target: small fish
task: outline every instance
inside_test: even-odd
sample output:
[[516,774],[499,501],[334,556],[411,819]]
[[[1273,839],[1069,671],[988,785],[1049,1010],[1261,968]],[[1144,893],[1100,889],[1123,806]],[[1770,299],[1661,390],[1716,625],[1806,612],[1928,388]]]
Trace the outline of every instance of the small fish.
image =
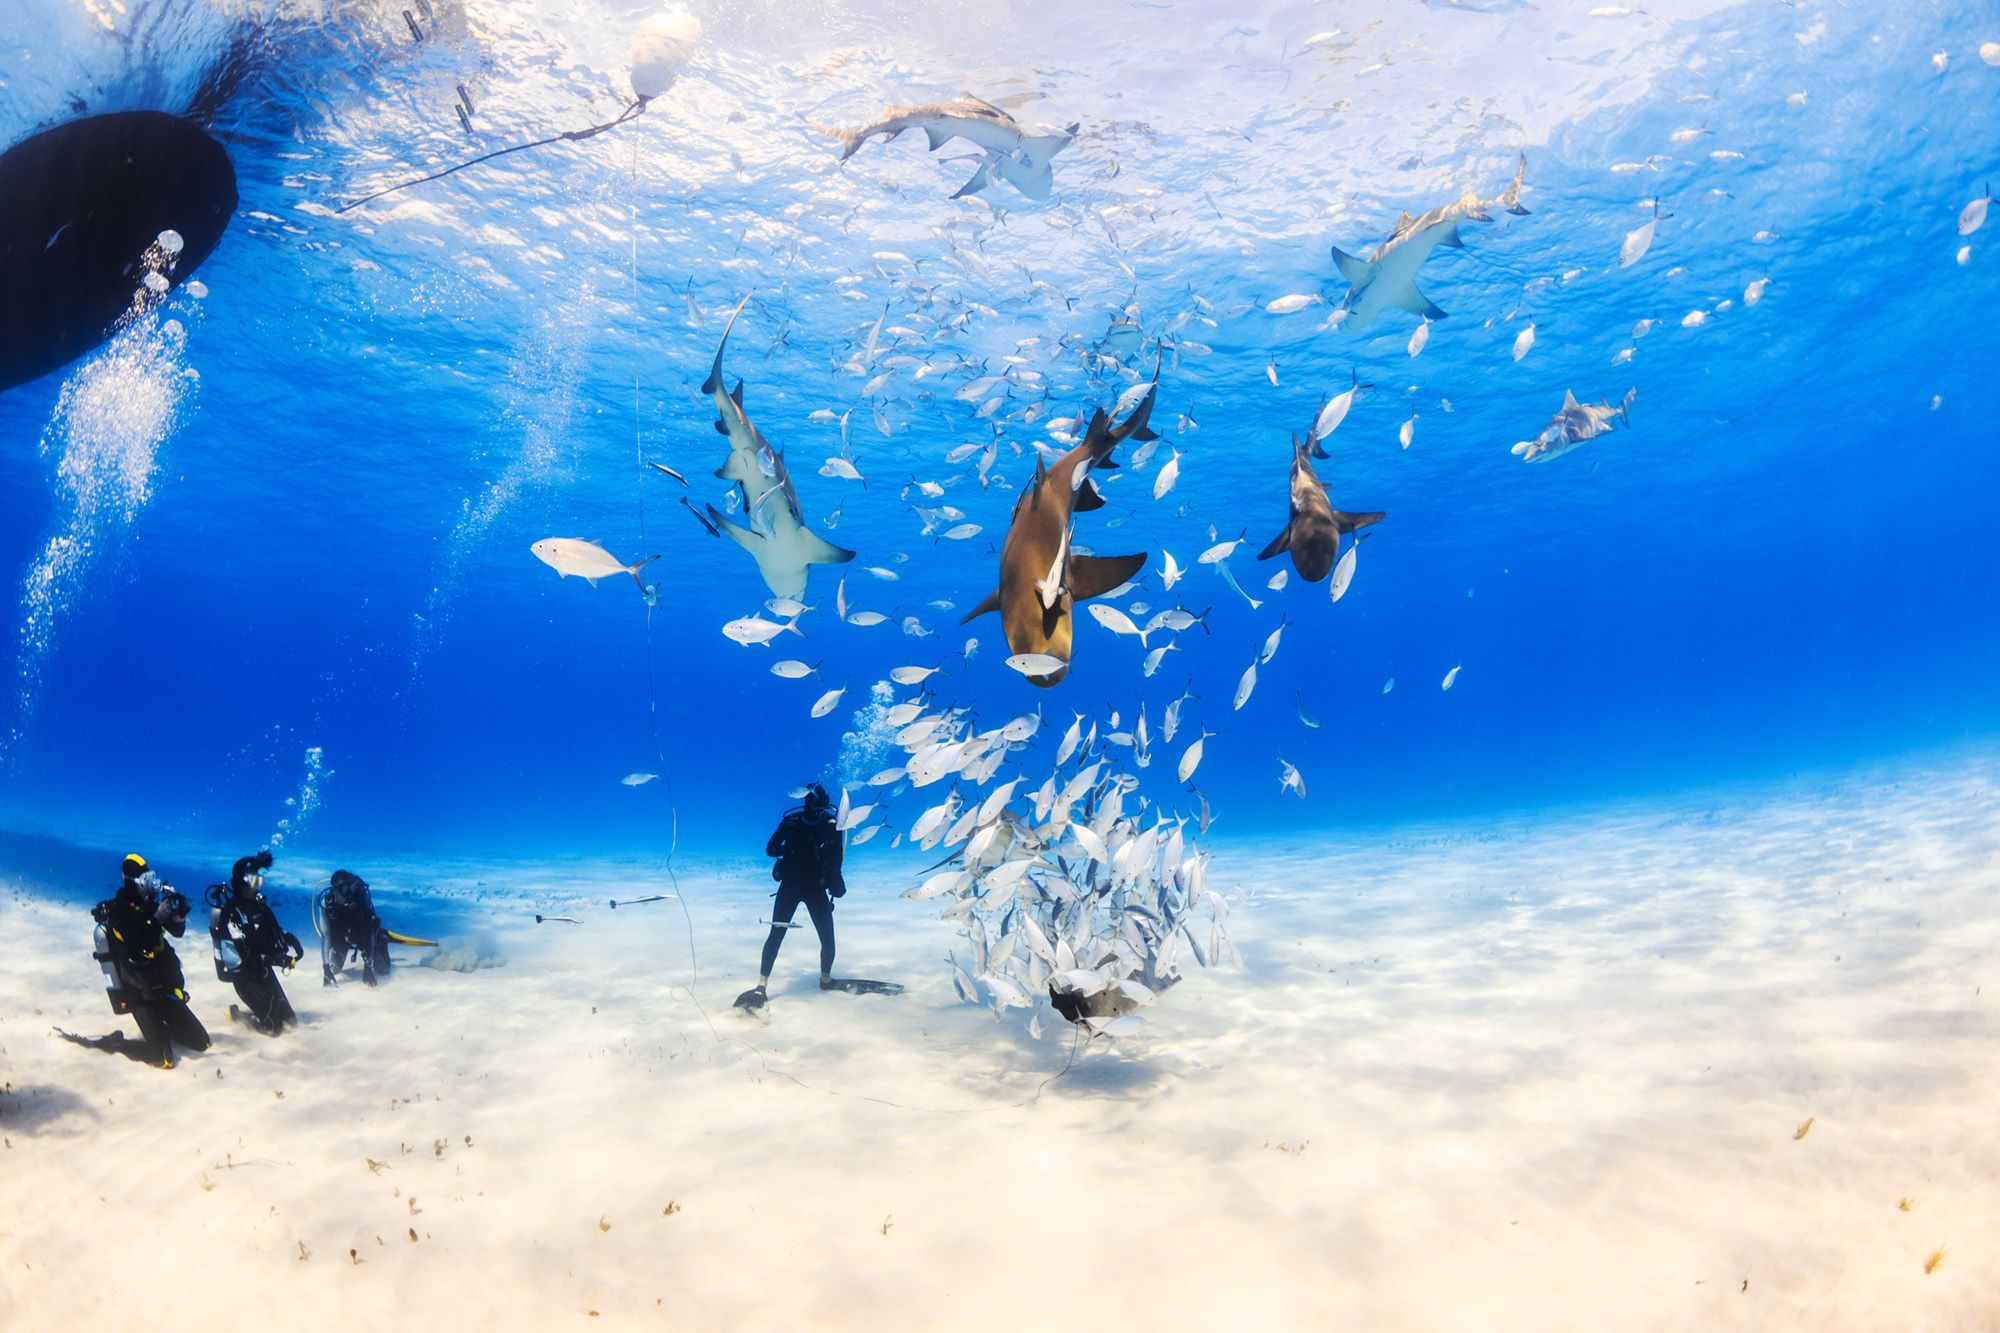
[[785,660],[773,664],[770,669],[771,673],[785,679],[801,679],[809,675],[818,676],[818,668],[797,660]]
[[1281,795],[1286,791],[1291,791],[1301,799],[1305,799],[1307,794],[1304,779],[1298,768],[1281,757],[1279,761],[1282,770],[1279,777]]
[[1177,480],[1181,455],[1176,449],[1167,463],[1163,465],[1156,477],[1153,489],[1153,499],[1158,500],[1164,498],[1166,494],[1172,490]]
[[1408,356],[1413,358],[1419,355],[1427,344],[1430,333],[1431,322],[1428,318],[1424,318],[1416,330],[1414,330],[1408,342],[1407,349]]
[[1278,387],[1279,381],[1277,368],[1274,360],[1267,364],[1265,371],[1266,377],[1273,388]]
[[1452,687],[1462,668],[1461,666],[1455,665],[1444,676],[1441,686],[1441,691],[1449,691]]
[[885,622],[888,617],[882,613],[871,611],[856,611],[845,617],[846,623],[859,627],[871,627]]
[[581,924],[580,919],[570,916],[545,916],[541,914],[535,914],[535,919],[538,924],[553,922],[573,924]]
[[965,540],[977,535],[983,530],[980,524],[967,522],[955,525],[940,534],[944,539],[957,540]]
[[1746,306],[1754,306],[1761,300],[1769,282],[1769,278],[1761,278],[1750,283],[1745,289],[1743,295],[1743,301]]
[[1798,1126],[1794,1135],[1795,1141],[1801,1140],[1807,1136],[1814,1123],[1815,1117],[1809,1117]]
[[1142,665],[1142,676],[1149,678],[1155,674],[1165,654],[1179,646],[1171,641],[1166,644],[1150,649]]
[[1297,699],[1297,713],[1302,724],[1310,728],[1316,729],[1320,728],[1320,723],[1307,709],[1303,702],[1302,694],[1298,694]]
[[827,458],[819,470],[819,474],[831,478],[846,479],[860,481],[865,485],[865,479],[848,459],[837,456]]
[[825,692],[813,705],[809,713],[812,718],[820,718],[832,711],[845,693],[845,687]]
[[1330,578],[1330,601],[1337,602],[1344,596],[1353,579],[1357,562],[1358,543],[1350,544],[1336,562]]
[[1991,197],[1990,184],[1983,195],[1972,200],[1965,205],[1958,218],[1957,228],[1959,236],[1967,236],[1979,230],[1986,220]]
[[1240,710],[1251,696],[1256,684],[1257,672],[1257,664],[1254,660],[1245,670],[1240,678],[1233,697],[1233,710]]
[[1228,585],[1248,602],[1253,611],[1261,606],[1262,602],[1258,599],[1251,597],[1245,592],[1237,581],[1230,567],[1226,561],[1218,561],[1215,566],[1218,573]]
[[[1928,1256],[1925,1262],[1924,1271],[1926,1275],[1932,1274],[1941,1262],[1947,1251],[1947,1247],[1941,1246]],[[2000,59],[1988,63],[2000,64]]]
[[1290,569],[1281,566],[1267,582],[1266,587],[1273,592],[1280,591],[1288,584]]
[[1393,691],[1395,684],[1395,679],[1391,676],[1384,684],[1382,688],[1381,693],[1385,695]]
[[1322,441],[1329,437],[1345,418],[1358,394],[1371,386],[1359,384],[1357,371],[1354,381],[1348,390],[1328,400],[1322,407],[1315,420],[1311,433],[1311,441]]
[[1532,347],[1535,340],[1535,325],[1531,322],[1515,339],[1512,349],[1512,360],[1517,363],[1521,361]]
[[1399,427],[1398,436],[1400,446],[1404,449],[1408,449],[1412,443],[1414,431],[1414,426],[1418,418],[1417,414],[1414,414]]
[[886,581],[898,581],[900,577],[897,573],[881,566],[863,567],[863,572],[867,573],[876,578]]
[[938,671],[940,667],[925,667],[912,665],[895,668],[889,673],[891,680],[898,684],[905,685],[919,684]]
[[1264,306],[1266,312],[1277,315],[1288,315],[1320,301],[1320,297],[1314,294],[1290,294],[1273,299]]
[[1227,558],[1243,542],[1244,537],[1240,535],[1238,539],[1214,544],[1197,557],[1197,564],[1215,564]]
[[1092,617],[1107,629],[1116,634],[1140,637],[1142,647],[1146,646],[1147,631],[1143,631],[1123,612],[1114,607],[1107,606],[1099,602],[1091,602],[1087,608]]
[[1163,590],[1170,590],[1184,575],[1186,571],[1177,564],[1171,553],[1162,548],[1163,566]]
[[782,619],[793,619],[814,608],[788,597],[775,597],[766,600],[764,607],[774,615]]
[[657,471],[678,482],[685,487],[688,483],[685,477],[677,471],[656,461],[649,460],[649,465]]
[[621,779],[622,784],[631,787],[637,787],[645,785],[657,779],[657,774],[646,772],[634,772]]
[[643,593],[648,589],[639,576],[639,571],[660,557],[655,555],[629,565],[619,560],[598,544],[574,538],[545,538],[530,545],[532,554],[563,577],[579,577],[594,585],[598,579],[621,572],[628,574]]
[[1066,669],[1067,663],[1061,659],[1045,653],[1023,653],[1009,656],[1004,662],[1007,666],[1025,676],[1032,677],[1048,676]]
[[1282,633],[1289,623],[1287,618],[1281,616],[1281,623],[1267,638],[1257,659],[1259,664],[1265,664],[1271,661],[1277,651]]
[[1210,733],[1204,728],[1199,736],[1184,751],[1178,763],[1177,770],[1178,780],[1184,784],[1188,782],[1201,763],[1206,739],[1210,738],[1215,733]]
[[1641,226],[1628,233],[1621,244],[1620,257],[1620,268],[1628,267],[1635,263],[1647,253],[1653,241],[1658,221],[1673,216],[1661,212],[1655,200],[1653,216]]
[[796,627],[796,619],[782,623],[767,621],[758,616],[735,619],[725,624],[722,631],[726,637],[745,646],[756,645],[768,646],[771,639],[781,632],[788,631],[804,636]]

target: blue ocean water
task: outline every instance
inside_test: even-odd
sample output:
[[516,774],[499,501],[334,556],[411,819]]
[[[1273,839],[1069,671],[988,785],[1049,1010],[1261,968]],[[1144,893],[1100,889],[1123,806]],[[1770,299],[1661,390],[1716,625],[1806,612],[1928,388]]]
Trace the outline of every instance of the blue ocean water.
[[[348,200],[472,155],[617,116],[641,4],[550,4],[130,5],[121,13],[35,0],[0,52],[0,140],[89,111],[184,108],[227,70],[208,124],[235,161],[242,203],[221,248],[128,341],[0,396],[0,556],[12,629],[0,639],[0,825],[94,844],[311,848],[505,859],[632,852],[754,857],[790,787],[864,762],[871,691],[897,665],[944,665],[930,689],[994,725],[1041,708],[1043,756],[1075,716],[1127,728],[1191,688],[1181,739],[1154,747],[1147,794],[1191,810],[1173,769],[1187,738],[1212,730],[1197,778],[1223,836],[1294,842],[1339,826],[1464,819],[1990,744],[2000,719],[2000,563],[1987,533],[2000,479],[1991,430],[1993,231],[1957,227],[2000,164],[1999,6],[1983,5],[1118,5],[713,5],[674,89],[616,131],[531,150],[338,214]],[[1132,601],[1209,612],[1145,679],[1139,645],[1081,616],[1071,677],[1043,692],[1008,670],[996,619],[957,623],[995,584],[998,543],[1051,420],[1110,405],[1159,361],[1159,452],[1114,474],[1078,543],[1153,556]],[[751,418],[788,459],[808,521],[858,557],[812,573],[803,638],[742,647],[720,631],[770,596],[743,551],[708,536],[679,501],[726,503],[704,380],[730,309],[750,293],[726,360]],[[952,200],[973,165],[962,144],[928,155],[915,133],[841,161],[820,126],[965,92],[1013,100],[1024,123],[1081,127],[1042,203],[1002,186]],[[1327,326],[1347,290],[1328,247],[1369,254],[1403,212],[1500,191],[1523,156],[1525,217],[1496,212],[1428,260],[1421,286],[1448,314],[1410,356],[1417,317],[1395,310],[1361,333]],[[1342,600],[1252,558],[1285,520],[1290,437],[1357,377],[1368,384],[1319,465],[1339,507],[1383,511]],[[1632,388],[1630,424],[1546,464],[1513,456],[1564,400],[1615,401]],[[625,579],[561,580],[528,549],[550,535],[597,540],[659,584],[655,608]],[[942,502],[983,531],[945,541],[914,510]],[[1284,638],[1240,711],[1230,696],[1280,621]],[[1013,377],[990,416],[955,390],[1003,371]],[[1241,596],[1195,556],[1234,537]],[[1621,242],[1663,210],[1644,257],[1621,267]],[[841,576],[848,603],[890,617],[863,629],[833,615]],[[998,442],[986,485],[952,450]],[[1100,340],[1128,317],[1141,345],[1106,358]],[[820,474],[844,442],[837,419],[863,483]],[[899,832],[930,802],[913,792],[883,812]],[[817,663],[821,680],[770,675],[781,656]],[[1178,451],[1179,484],[1155,501],[1157,470]],[[1304,775],[1304,800],[1279,790],[1281,760]],[[1190,572],[1162,591],[1161,550]]]

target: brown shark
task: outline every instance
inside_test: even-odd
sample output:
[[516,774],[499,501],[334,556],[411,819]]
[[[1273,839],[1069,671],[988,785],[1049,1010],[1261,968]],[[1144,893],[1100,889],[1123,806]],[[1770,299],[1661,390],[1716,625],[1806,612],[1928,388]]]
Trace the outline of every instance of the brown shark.
[[995,610],[1001,613],[1005,640],[1013,655],[1047,655],[1062,664],[1056,670],[1026,677],[1037,686],[1052,687],[1066,675],[1072,647],[1073,609],[1075,604],[1110,591],[1136,575],[1148,558],[1147,553],[1102,557],[1073,553],[1069,540],[1074,513],[1098,509],[1105,503],[1086,475],[1093,469],[1118,467],[1111,450],[1127,439],[1146,441],[1157,437],[1147,424],[1157,391],[1154,385],[1123,422],[1113,425],[1101,408],[1094,414],[1081,441],[1048,469],[1038,461],[1036,473],[1015,504],[1001,555],[999,587],[963,618],[965,622]]
[[1350,513],[1334,509],[1327,498],[1325,486],[1312,467],[1312,459],[1330,456],[1310,435],[1303,442],[1294,434],[1290,484],[1290,514],[1286,525],[1258,555],[1259,561],[1289,551],[1301,578],[1314,583],[1327,577],[1333,568],[1341,536],[1378,522],[1385,516],[1384,512]]

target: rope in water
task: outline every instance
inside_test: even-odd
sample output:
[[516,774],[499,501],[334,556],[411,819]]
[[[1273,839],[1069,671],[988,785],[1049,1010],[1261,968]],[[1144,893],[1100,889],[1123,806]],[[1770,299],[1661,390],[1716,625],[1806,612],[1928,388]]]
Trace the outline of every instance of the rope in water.
[[579,142],[623,124],[640,114],[650,100],[642,97],[637,99],[613,120],[581,129],[563,132],[540,140],[497,149],[439,171],[390,186],[352,201],[333,210],[337,214],[343,214],[377,199],[420,185],[432,182],[506,155],[567,141]]

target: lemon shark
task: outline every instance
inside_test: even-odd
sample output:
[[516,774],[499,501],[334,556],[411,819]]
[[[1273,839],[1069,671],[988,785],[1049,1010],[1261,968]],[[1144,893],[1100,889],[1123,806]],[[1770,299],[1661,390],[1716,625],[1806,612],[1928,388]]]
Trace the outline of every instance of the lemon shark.
[[1101,508],[1105,502],[1087,476],[1091,470],[1116,468],[1112,450],[1126,439],[1148,441],[1157,437],[1147,424],[1158,387],[1155,381],[1124,421],[1113,426],[1103,408],[1095,412],[1082,439],[1049,468],[1038,459],[1034,477],[1016,501],[1001,554],[999,586],[962,619],[961,624],[992,611],[1000,612],[1007,647],[1014,656],[1044,656],[1056,664],[1040,674],[1023,671],[1032,684],[1051,687],[1064,678],[1071,658],[1074,604],[1121,587],[1145,565],[1147,553],[1105,557],[1075,553],[1070,545],[1073,514]]
[[833,545],[805,527],[799,501],[782,454],[771,447],[747,416],[742,407],[743,382],[739,379],[733,391],[724,390],[723,356],[731,329],[749,299],[747,295],[730,317],[702,391],[710,395],[717,413],[715,429],[729,440],[730,453],[715,475],[740,486],[748,528],[731,520],[710,505],[705,507],[711,524],[750,553],[770,591],[777,597],[802,598],[807,586],[808,565],[845,563],[854,559],[856,552]]
[[1387,308],[1403,309],[1437,321],[1448,314],[1433,303],[1416,287],[1416,277],[1426,259],[1437,246],[1463,247],[1457,226],[1464,220],[1491,221],[1490,209],[1497,207],[1521,216],[1529,212],[1518,202],[1526,160],[1523,156],[1511,183],[1498,198],[1483,201],[1474,190],[1468,190],[1457,200],[1414,217],[1402,212],[1390,237],[1365,260],[1332,246],[1333,261],[1351,285],[1343,306],[1349,313],[1344,327],[1355,332],[1368,326]]
[[1049,159],[1073,141],[1079,127],[1076,123],[1055,134],[1029,135],[1008,111],[969,94],[956,100],[911,107],[890,107],[876,123],[850,129],[826,128],[821,130],[841,143],[843,161],[852,156],[869,138],[878,135],[891,141],[907,129],[922,129],[933,152],[953,138],[962,138],[984,150],[986,155],[972,178],[951,197],[958,198],[981,191],[997,175],[1032,200],[1047,200],[1054,184]]
[[1378,522],[1385,516],[1384,512],[1349,513],[1332,508],[1324,484],[1317,475],[1311,460],[1330,456],[1310,434],[1302,441],[1295,433],[1289,485],[1290,509],[1286,525],[1257,556],[1260,561],[1288,551],[1301,578],[1314,583],[1327,577],[1333,569],[1341,536]]

